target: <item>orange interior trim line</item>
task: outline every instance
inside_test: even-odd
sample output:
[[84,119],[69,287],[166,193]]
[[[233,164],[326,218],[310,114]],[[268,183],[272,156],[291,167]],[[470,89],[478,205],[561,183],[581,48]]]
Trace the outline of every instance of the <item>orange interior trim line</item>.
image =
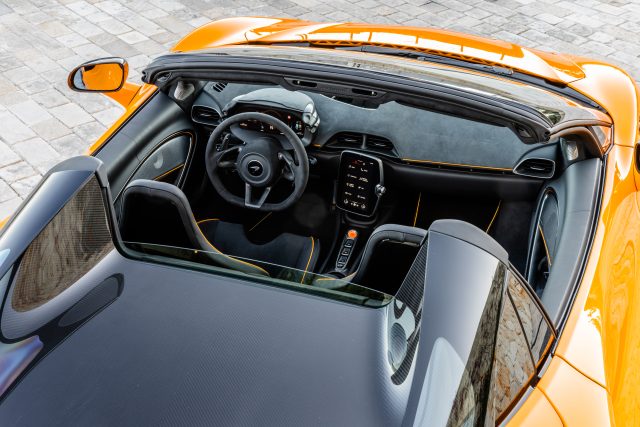
[[421,160],[406,158],[402,158],[402,160],[407,162],[414,163],[423,164],[438,165],[459,167],[481,169],[499,171],[512,171],[512,169],[508,168],[493,167],[477,165],[461,164],[442,162],[433,161],[429,160]]
[[552,261],[548,247],[543,231],[540,225],[538,223],[538,229],[540,233],[548,262],[549,266],[550,268],[552,264]]
[[300,282],[301,284],[304,283],[304,280],[306,276],[314,251],[315,243],[314,244],[314,239],[311,235],[311,244],[312,244],[310,253],[302,278]]
[[158,176],[154,178],[155,181],[159,180],[177,170],[184,167],[184,163],[182,163],[166,172],[165,172]]
[[420,191],[419,196],[417,202],[414,218],[413,223],[413,227],[417,226],[416,225],[419,213],[421,198],[421,193]]
[[273,213],[274,212],[269,212],[261,219],[250,229],[249,230],[250,233],[252,231],[257,227]]
[[493,216],[490,222],[485,231],[488,234],[499,212],[501,205],[501,200],[499,200],[499,202],[497,206]]
[[[267,271],[260,267],[254,264],[235,258],[225,254],[218,249],[210,242],[206,236],[198,226],[198,230],[202,236],[212,249],[219,254],[229,259],[262,271],[268,278],[271,275]],[[204,220],[200,222],[208,221]]]

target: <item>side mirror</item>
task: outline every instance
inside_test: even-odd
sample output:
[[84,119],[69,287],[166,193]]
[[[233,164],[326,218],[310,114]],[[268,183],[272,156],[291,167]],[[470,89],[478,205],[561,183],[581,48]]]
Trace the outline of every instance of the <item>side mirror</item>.
[[120,90],[125,83],[128,75],[128,64],[123,58],[111,57],[90,61],[80,65],[70,72],[68,79],[68,85],[73,91],[88,92],[115,92]]

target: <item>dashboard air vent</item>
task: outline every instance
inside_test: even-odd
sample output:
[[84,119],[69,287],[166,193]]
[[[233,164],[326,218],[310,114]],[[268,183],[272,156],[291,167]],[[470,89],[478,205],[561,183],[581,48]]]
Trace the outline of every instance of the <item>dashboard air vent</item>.
[[217,82],[213,84],[212,89],[216,91],[217,92],[221,92],[226,88],[227,84],[228,83],[219,82]]
[[348,147],[351,148],[361,148],[364,140],[364,135],[359,133],[347,132],[341,132],[334,137],[335,141],[334,146]]
[[519,175],[531,177],[548,179],[553,177],[555,170],[555,163],[553,160],[540,158],[528,158],[521,161],[514,169],[514,173]]
[[377,151],[388,152],[394,152],[394,147],[392,142],[386,138],[379,136],[372,135],[368,135],[365,144],[365,148]]
[[209,125],[218,125],[221,120],[221,116],[219,112],[213,108],[207,106],[197,105],[193,105],[191,115],[193,121],[200,124]]
[[382,136],[372,135],[354,132],[341,132],[336,134],[327,145],[328,148],[352,149],[356,149],[394,156],[397,156],[393,143],[388,139]]

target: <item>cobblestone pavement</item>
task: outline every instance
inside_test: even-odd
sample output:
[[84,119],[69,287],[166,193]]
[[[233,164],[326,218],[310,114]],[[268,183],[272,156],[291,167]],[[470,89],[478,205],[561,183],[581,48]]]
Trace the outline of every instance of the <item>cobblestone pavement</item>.
[[121,108],[102,95],[72,93],[66,86],[67,72],[81,62],[101,56],[121,56],[128,59],[133,80],[152,57],[167,51],[169,47],[194,28],[213,20],[231,16],[287,16],[320,21],[358,21],[440,27],[493,37],[532,47],[568,52],[606,59],[625,68],[636,78],[640,80],[640,1],[604,0],[439,0],[108,0],[0,0],[0,219],[10,214],[50,167],[64,158],[81,153],[121,114]]

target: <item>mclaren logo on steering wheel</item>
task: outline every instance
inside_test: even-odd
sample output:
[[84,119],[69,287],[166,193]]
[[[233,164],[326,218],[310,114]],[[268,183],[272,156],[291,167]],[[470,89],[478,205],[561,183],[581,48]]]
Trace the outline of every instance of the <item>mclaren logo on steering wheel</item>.
[[256,177],[258,177],[262,175],[264,168],[262,164],[258,161],[256,160],[252,160],[247,164],[247,168],[250,175]]

